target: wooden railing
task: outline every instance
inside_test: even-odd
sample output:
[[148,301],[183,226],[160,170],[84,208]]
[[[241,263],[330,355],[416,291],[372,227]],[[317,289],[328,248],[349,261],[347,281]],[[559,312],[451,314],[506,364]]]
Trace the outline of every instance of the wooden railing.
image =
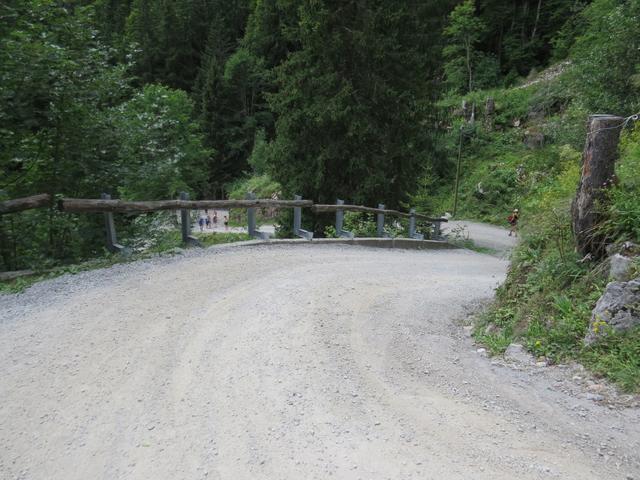
[[384,238],[384,215],[409,219],[408,237],[423,240],[423,235],[416,232],[416,220],[427,221],[433,228],[432,237],[439,238],[441,222],[447,222],[447,218],[434,218],[414,211],[404,212],[386,208],[381,204],[376,208],[357,205],[344,204],[343,200],[338,200],[336,204],[315,204],[310,200],[304,200],[297,196],[295,200],[254,199],[250,193],[246,200],[189,200],[187,194],[182,192],[179,199],[173,200],[145,201],[130,201],[113,199],[107,194],[103,194],[101,199],[62,198],[54,203],[50,194],[42,194],[0,202],[0,215],[38,208],[49,207],[57,208],[60,212],[75,213],[104,213],[107,245],[111,251],[125,251],[124,247],[118,244],[113,217],[114,213],[142,214],[159,211],[181,210],[183,241],[188,244],[198,244],[197,240],[191,236],[191,223],[189,210],[212,209],[248,209],[248,232],[253,237],[262,237],[266,236],[256,228],[255,208],[294,208],[294,221],[293,230],[295,235],[309,240],[313,239],[313,233],[301,229],[301,208],[309,208],[316,213],[336,212],[336,232],[338,236],[353,237],[353,233],[343,230],[344,211],[377,214],[377,235]]

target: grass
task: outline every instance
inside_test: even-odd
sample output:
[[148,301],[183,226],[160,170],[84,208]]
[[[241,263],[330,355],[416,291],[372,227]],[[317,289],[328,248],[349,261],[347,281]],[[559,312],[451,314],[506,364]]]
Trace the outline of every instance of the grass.
[[[477,319],[473,336],[493,354],[501,354],[513,342],[522,343],[531,353],[552,363],[563,363],[570,360],[580,361],[593,372],[614,382],[624,391],[640,393],[640,327],[630,331],[611,335],[592,346],[585,346],[583,341],[588,329],[592,310],[608,283],[605,264],[582,259],[576,252],[571,226],[570,205],[580,178],[580,147],[576,139],[584,140],[583,130],[570,124],[584,123],[585,115],[575,109],[551,114],[519,128],[508,128],[504,122],[509,118],[523,118],[527,114],[517,103],[527,100],[525,93],[504,96],[503,129],[488,131],[477,125],[465,144],[458,216],[503,224],[510,207],[521,209],[521,242],[514,251],[506,282],[498,289],[496,302]],[[616,173],[619,181],[610,189],[601,229],[609,243],[640,242],[640,211],[637,200],[640,190],[637,172],[640,165],[640,127],[623,133]],[[523,145],[522,136],[527,129],[541,130],[550,141],[541,148],[532,150]],[[454,242],[465,248],[474,248],[463,232]],[[450,201],[447,195],[436,193],[445,203]],[[631,274],[640,275],[639,266]],[[640,257],[634,264],[640,266]]]
[[[15,280],[0,282],[0,293],[19,293],[38,282],[67,274],[74,274],[97,269],[109,267],[116,264],[127,263],[148,258],[161,253],[170,252],[174,249],[184,247],[180,230],[166,230],[157,235],[152,245],[141,252],[134,253],[128,256],[119,254],[106,253],[101,257],[85,262],[58,267],[44,273],[26,277],[21,277]],[[249,234],[228,232],[216,233],[195,233],[194,235],[201,243],[204,248],[221,244],[250,240]]]

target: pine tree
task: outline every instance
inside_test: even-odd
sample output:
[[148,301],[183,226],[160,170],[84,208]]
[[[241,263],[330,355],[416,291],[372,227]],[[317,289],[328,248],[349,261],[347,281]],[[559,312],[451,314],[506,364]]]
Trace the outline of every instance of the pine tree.
[[[434,91],[432,81],[437,72],[438,29],[431,23],[442,18],[443,2],[427,2],[411,8],[401,1],[308,1],[295,8],[299,18],[286,27],[284,40],[301,46],[276,68],[276,92],[270,96],[270,105],[277,117],[275,141],[271,144],[270,173],[284,186],[286,195],[297,193],[320,202],[334,202],[337,197],[371,205],[384,200],[389,206],[398,206],[412,190],[423,167],[428,163],[431,141],[429,107]],[[290,18],[293,12],[287,9],[280,18]]]

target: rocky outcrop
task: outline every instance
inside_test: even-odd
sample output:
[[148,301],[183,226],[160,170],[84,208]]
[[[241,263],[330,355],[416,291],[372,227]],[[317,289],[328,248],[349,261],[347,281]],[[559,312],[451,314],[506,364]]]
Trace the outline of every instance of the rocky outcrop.
[[640,325],[640,277],[627,282],[612,282],[607,285],[604,293],[593,310],[588,333],[583,341],[587,345],[591,344],[604,337],[611,332],[623,332]]
[[633,259],[629,257],[617,253],[609,257],[609,278],[613,281],[624,282],[630,280],[633,269]]

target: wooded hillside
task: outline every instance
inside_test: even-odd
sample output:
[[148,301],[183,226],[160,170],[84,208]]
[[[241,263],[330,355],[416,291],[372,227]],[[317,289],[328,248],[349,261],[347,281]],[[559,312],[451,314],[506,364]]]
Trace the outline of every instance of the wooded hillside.
[[[382,0],[288,2],[273,0],[77,0],[10,0],[0,5],[0,173],[1,200],[39,194],[97,199],[102,192],[127,200],[175,199],[179,191],[188,191],[193,199],[217,199],[244,188],[241,183],[252,176],[287,199],[297,194],[323,204],[339,198],[372,206],[383,200],[390,209],[417,203],[437,215],[450,208],[432,199],[453,184],[460,117],[454,102],[477,91],[515,85],[551,64],[569,58],[573,63],[568,87],[577,100],[569,124],[576,132],[582,128],[582,113],[600,110],[623,115],[638,106],[636,24],[638,6],[636,1],[484,0],[431,0],[415,4]],[[65,216],[50,210],[0,218],[0,269],[13,269],[72,262],[97,255],[102,251],[100,218]],[[540,99],[542,109],[558,109],[568,99],[558,91]],[[321,233],[324,219],[315,217],[304,220]],[[124,217],[121,226],[135,230],[136,224]],[[481,101],[470,104],[478,116]]]

